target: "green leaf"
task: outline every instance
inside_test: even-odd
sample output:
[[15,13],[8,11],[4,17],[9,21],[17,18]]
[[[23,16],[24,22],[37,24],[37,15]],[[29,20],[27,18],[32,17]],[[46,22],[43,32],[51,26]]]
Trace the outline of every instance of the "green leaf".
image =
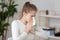
[[[4,32],[5,30],[6,32],[8,25],[9,27],[9,23],[6,22],[6,19],[9,17],[13,17],[15,13],[16,12],[17,12],[16,6],[19,6],[16,4],[14,4],[15,2],[16,1],[8,0],[8,4],[6,4],[5,5],[4,0],[0,0],[2,1],[0,4],[2,11],[0,11],[0,36],[2,36]],[[7,8],[7,10],[4,10],[4,8]]]
[[4,23],[2,27],[5,27],[9,26],[9,23]]
[[12,6],[15,2],[14,0],[12,3]]
[[14,6],[15,7],[19,5],[17,4],[16,4],[12,6]]
[[1,6],[3,3],[0,3]]

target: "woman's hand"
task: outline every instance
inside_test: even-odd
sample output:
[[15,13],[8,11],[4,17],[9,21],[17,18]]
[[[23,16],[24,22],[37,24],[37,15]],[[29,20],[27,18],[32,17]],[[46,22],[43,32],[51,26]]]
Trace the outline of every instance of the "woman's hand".
[[33,20],[32,18],[27,24],[26,27],[25,31],[28,32],[31,30],[32,30]]
[[30,30],[30,34],[31,33],[35,35],[35,31],[34,30]]

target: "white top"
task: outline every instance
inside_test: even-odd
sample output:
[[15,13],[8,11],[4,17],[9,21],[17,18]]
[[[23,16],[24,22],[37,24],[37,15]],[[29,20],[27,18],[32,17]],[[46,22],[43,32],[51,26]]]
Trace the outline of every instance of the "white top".
[[[11,25],[12,36],[13,40],[35,40],[35,36],[33,34],[29,33],[29,34],[24,31],[25,29],[25,25],[19,20],[14,20]],[[41,30],[38,32],[37,30],[35,34],[43,38],[47,38],[46,39],[48,38],[46,34],[43,30]],[[42,37],[42,35],[43,35],[43,36]]]

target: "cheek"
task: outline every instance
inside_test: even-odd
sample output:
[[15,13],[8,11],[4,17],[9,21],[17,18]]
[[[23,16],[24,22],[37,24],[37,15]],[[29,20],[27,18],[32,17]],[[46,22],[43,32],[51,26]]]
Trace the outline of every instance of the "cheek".
[[30,21],[31,19],[31,17],[27,17],[27,20]]
[[30,20],[31,16],[30,18],[30,15],[29,15],[25,16],[25,17],[27,21]]

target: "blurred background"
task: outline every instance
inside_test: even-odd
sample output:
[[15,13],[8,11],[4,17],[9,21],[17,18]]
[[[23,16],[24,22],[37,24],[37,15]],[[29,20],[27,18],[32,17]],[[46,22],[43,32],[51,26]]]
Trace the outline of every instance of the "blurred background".
[[[19,15],[20,15],[22,8],[25,2],[27,2],[28,1],[31,2],[32,4],[36,5],[37,8],[38,8],[38,12],[37,12],[37,20],[39,21],[39,23],[37,23],[37,26],[39,24],[39,26],[45,28],[47,25],[49,27],[55,28],[56,30],[55,30],[55,33],[57,33],[60,32],[60,0],[0,0],[0,40],[4,39],[3,40],[6,39],[7,40],[8,38],[11,37],[12,35],[11,35],[11,25],[8,24],[11,24],[11,23],[13,20],[15,20],[19,18]],[[55,38],[55,37],[53,39],[50,39],[50,40],[60,40],[59,38]],[[45,11],[48,10],[48,13]],[[45,17],[47,17],[47,21]],[[39,15],[41,15],[41,17]],[[41,20],[39,21],[39,19]],[[6,37],[5,39],[4,37]],[[39,16],[39,18],[38,17]],[[42,16],[44,16],[42,17]],[[6,35],[4,36],[4,35]],[[47,14],[46,14],[47,13]],[[59,34],[60,35],[60,34]]]

